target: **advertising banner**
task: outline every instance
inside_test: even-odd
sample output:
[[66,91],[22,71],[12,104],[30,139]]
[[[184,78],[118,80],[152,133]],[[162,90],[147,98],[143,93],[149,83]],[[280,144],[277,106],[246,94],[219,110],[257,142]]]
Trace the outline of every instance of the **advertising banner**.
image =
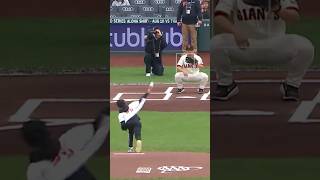
[[171,50],[175,51],[181,49],[182,39],[181,28],[177,27],[176,23],[157,23],[153,24],[147,23],[112,23],[110,29],[110,51],[144,51],[145,42],[144,38],[147,33],[154,27],[159,27],[164,34],[165,39],[168,44],[167,50]]

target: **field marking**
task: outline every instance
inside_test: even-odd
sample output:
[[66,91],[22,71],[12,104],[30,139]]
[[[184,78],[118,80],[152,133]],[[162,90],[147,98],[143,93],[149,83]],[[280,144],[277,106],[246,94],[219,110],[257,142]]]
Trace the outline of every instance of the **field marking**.
[[164,93],[167,94],[172,93],[172,90],[175,88],[173,87],[168,87]]
[[[235,80],[235,82],[240,83],[282,83],[283,81],[284,80],[268,79],[259,79],[261,80],[253,79],[247,79],[245,80]],[[111,86],[145,86],[149,85],[149,83],[110,83]],[[301,83],[320,83],[320,79],[305,79],[301,81],[303,82]],[[176,85],[176,83],[164,83],[158,82],[155,84],[162,85]],[[218,81],[216,80],[212,80],[214,81],[209,81],[215,83]],[[187,88],[196,88],[196,86],[194,87],[184,87]],[[211,87],[206,87],[206,89],[209,88]]]
[[196,99],[198,97],[190,96],[177,96],[176,99]]
[[8,122],[25,122],[29,120],[25,117],[29,117],[32,113],[33,112],[37,109],[42,102],[42,100],[40,99],[28,99],[18,110],[16,113],[9,118]]
[[[236,83],[281,83],[285,80],[281,80],[267,79],[262,79],[260,80],[235,80]],[[302,83],[320,83],[320,79],[304,79],[306,80],[302,80]],[[214,81],[210,81],[213,82],[217,82],[215,79]]]
[[2,126],[0,127],[0,131],[15,130],[23,128],[22,127],[22,125],[20,124],[18,125],[14,125]]
[[201,98],[200,100],[211,100],[209,99],[208,98],[210,94],[210,89],[209,92],[204,94]]
[[309,101],[302,101],[296,110],[293,114],[288,121],[290,123],[320,123],[320,119],[308,119],[311,114],[316,106],[319,104],[320,104],[320,90],[316,96],[315,96],[313,100]]
[[[46,126],[52,127],[57,126],[69,125],[74,124],[82,124],[91,123],[95,121],[95,119],[83,119],[79,118],[69,119],[61,119],[49,118],[41,119],[41,121],[47,122],[46,123]],[[14,130],[18,130],[22,128],[22,124],[17,124],[19,125],[12,125],[2,126],[0,127],[0,131]]]
[[272,116],[276,114],[273,112],[267,111],[251,110],[227,110],[225,111],[215,111],[211,112],[212,115],[221,116]]
[[169,100],[171,97],[173,93],[172,94],[172,90],[175,88],[173,87],[168,87],[164,93],[166,94],[164,98],[162,99],[167,100]]
[[[174,93],[172,92],[175,87],[170,86],[163,92],[158,92],[152,93],[150,94],[155,94],[160,95],[158,94],[163,94],[165,95],[162,99],[158,98],[159,99],[152,98],[148,98],[147,101],[166,101],[170,100],[170,99]],[[119,92],[113,97],[111,102],[109,103],[114,103],[118,100],[120,100],[123,95],[139,95],[144,94],[146,93],[138,92]],[[176,99],[195,99],[198,97],[190,96],[177,96]],[[207,101],[211,99],[207,99],[210,94],[210,89],[209,92],[204,94],[200,99],[201,101],[205,100]],[[130,101],[134,101],[139,100],[138,98],[134,98],[126,99],[126,98],[123,100]],[[198,87],[196,87],[184,87],[187,89],[194,89]]]
[[146,153],[112,153],[112,155],[119,156],[128,156],[139,155],[143,155]]
[[28,121],[31,114],[39,107],[41,103],[46,102],[107,102],[110,100],[106,99],[67,99],[49,98],[45,98],[41,99],[29,99],[26,101],[24,103],[16,112],[16,113],[11,116],[10,117],[8,121],[9,122],[15,122],[22,123]]
[[120,100],[121,96],[123,95],[123,93],[119,93],[111,100],[115,101]]

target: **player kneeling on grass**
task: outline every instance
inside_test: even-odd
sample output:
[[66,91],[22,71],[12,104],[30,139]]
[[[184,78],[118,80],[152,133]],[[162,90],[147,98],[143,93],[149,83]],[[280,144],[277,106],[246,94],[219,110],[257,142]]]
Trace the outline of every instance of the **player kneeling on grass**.
[[177,84],[177,89],[176,93],[180,94],[180,93],[184,92],[184,89],[183,84],[187,82],[194,82],[199,83],[199,88],[197,92],[200,94],[204,94],[204,89],[207,83],[208,79],[208,75],[204,72],[200,72],[200,68],[204,68],[203,62],[201,57],[194,53],[194,51],[193,47],[188,47],[187,50],[186,54],[182,55],[177,64],[177,72],[175,75],[175,81]]
[[96,119],[95,123],[77,126],[64,133],[59,139],[53,138],[47,128],[44,122],[37,120],[33,120],[23,123],[22,133],[23,137],[27,143],[32,149],[29,159],[30,163],[27,170],[27,179],[30,180],[97,180],[85,166],[85,164],[88,160],[100,147],[104,142],[109,130],[109,118],[107,115],[107,109],[105,109]]
[[[140,118],[137,113],[141,110],[146,101],[146,99],[149,94],[150,93],[153,86],[153,83],[151,83],[148,89],[147,93],[146,93],[137,101],[131,102],[128,106],[124,99],[123,101],[122,99],[117,101],[117,105],[119,110],[119,113],[118,118],[121,125],[121,129],[125,131],[129,130],[128,131],[129,135],[128,137],[129,147],[128,152],[130,153],[135,152],[139,153],[142,151],[142,147],[141,130],[142,126],[140,120]],[[134,150],[133,143],[133,139],[135,135],[136,143],[136,147]]]
[[303,36],[291,34],[286,34],[286,23],[291,23],[299,20],[298,3],[294,0],[224,0],[218,2],[215,11],[215,16],[214,20],[217,27],[221,29],[224,33],[216,35],[212,41],[212,55],[216,72],[218,84],[213,93],[213,99],[220,100],[227,100],[238,93],[239,90],[232,77],[231,60],[237,61],[241,63],[254,64],[286,64],[288,69],[288,74],[285,82],[281,84],[280,88],[283,100],[299,100],[299,89],[303,77],[306,71],[312,62],[314,57],[314,48],[311,42]]

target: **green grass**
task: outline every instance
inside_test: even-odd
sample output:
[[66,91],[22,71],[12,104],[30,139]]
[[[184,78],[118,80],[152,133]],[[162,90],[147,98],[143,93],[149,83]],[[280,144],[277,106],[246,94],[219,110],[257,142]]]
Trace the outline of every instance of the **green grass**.
[[5,69],[42,69],[57,70],[68,69],[91,68],[99,68],[107,66],[107,47],[106,36],[108,27],[106,21],[102,19],[74,18],[21,18],[3,19],[0,19],[0,36],[1,40],[0,45],[1,52],[0,57],[1,61],[0,68]]
[[[23,180],[27,179],[26,178],[26,173],[28,164],[28,160],[29,161],[27,157],[22,155],[19,155],[15,156],[0,156],[1,179]],[[106,171],[109,167],[109,162],[107,162],[106,157],[100,156],[96,156],[92,158],[91,158],[87,164],[87,166],[95,176],[97,179],[102,180],[108,179],[108,176]]]
[[[139,113],[142,124],[142,137],[144,146],[143,151],[162,151],[185,152],[210,152],[210,116],[208,112],[157,112],[145,111]],[[111,132],[110,136],[111,142],[110,141],[111,151],[126,151],[128,147],[127,140],[128,133],[121,130],[119,123],[118,124],[117,112],[111,112],[110,132]]]
[[[195,177],[191,178],[181,177],[179,178],[155,178],[149,179],[143,178],[143,180],[210,180],[210,177]],[[133,180],[131,179],[119,179],[111,178],[111,180]]]
[[212,166],[213,170],[211,175],[214,179],[231,180],[239,179],[248,180],[300,180],[304,179],[311,180],[320,180],[320,165],[319,167],[320,158],[291,158],[289,159],[218,159],[214,160]]
[[[152,76],[151,78],[147,77],[145,77],[145,68],[143,67],[112,67],[110,70],[110,79],[112,83],[148,83],[152,78],[152,81],[157,82],[167,83],[171,83],[175,82],[174,80],[174,76],[176,72],[176,71],[175,67],[167,67],[166,66],[165,71],[163,76]],[[201,70],[209,75],[209,68],[203,68],[205,69]]]

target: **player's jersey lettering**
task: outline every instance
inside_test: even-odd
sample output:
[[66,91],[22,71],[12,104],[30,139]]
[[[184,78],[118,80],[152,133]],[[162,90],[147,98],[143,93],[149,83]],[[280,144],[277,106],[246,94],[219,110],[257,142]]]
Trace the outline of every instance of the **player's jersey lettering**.
[[[267,18],[267,11],[266,11],[262,8],[248,8],[250,9],[245,9],[237,10],[237,19],[240,21],[251,21],[256,20],[254,21],[266,20]],[[274,15],[274,20],[278,20],[280,19],[279,15],[275,14]]]
[[198,68],[198,65],[194,64],[196,65],[188,64],[190,63],[186,64],[183,64],[183,68]]
[[186,54],[182,56],[181,56],[177,64],[177,66],[183,67],[183,68],[187,69],[189,75],[190,74],[196,74],[200,72],[198,65],[200,64],[202,65],[203,63],[202,58],[199,56],[195,54],[193,58],[196,60],[197,60],[198,63],[193,65],[192,64],[187,62],[187,56]]
[[[219,1],[215,9],[215,12],[222,12],[228,15],[232,20],[234,24],[236,30],[240,32],[246,36],[250,39],[263,39],[268,38],[274,36],[284,35],[286,32],[286,23],[283,19],[279,17],[279,15],[273,12],[270,12],[263,8],[249,5],[241,0],[223,0]],[[296,1],[297,0],[281,0],[280,3],[282,9],[300,9]]]

